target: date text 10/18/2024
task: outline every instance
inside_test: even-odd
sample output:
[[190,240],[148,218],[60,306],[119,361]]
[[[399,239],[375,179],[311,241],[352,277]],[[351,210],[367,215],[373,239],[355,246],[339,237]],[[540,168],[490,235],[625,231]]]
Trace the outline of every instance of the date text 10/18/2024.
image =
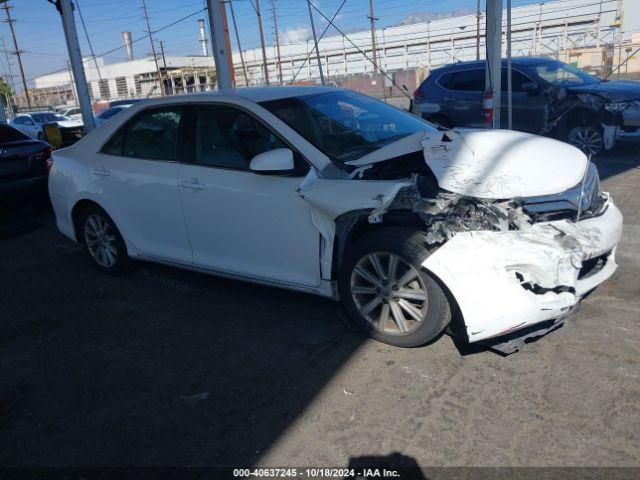
[[400,477],[400,473],[396,470],[392,470],[375,468],[362,468],[358,469],[350,468],[256,468],[252,469],[233,469],[233,476],[237,478],[247,477],[268,478],[373,478],[396,478]]

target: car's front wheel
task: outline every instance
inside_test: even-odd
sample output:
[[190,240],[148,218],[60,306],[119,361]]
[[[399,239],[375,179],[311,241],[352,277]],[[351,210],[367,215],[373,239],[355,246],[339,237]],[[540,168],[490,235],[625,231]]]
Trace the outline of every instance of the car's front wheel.
[[127,273],[131,261],[128,256],[126,246],[121,235],[113,221],[105,211],[96,206],[85,208],[78,222],[80,238],[95,266],[103,272],[116,275]]
[[575,126],[569,131],[567,139],[568,143],[582,150],[586,155],[595,156],[601,153],[604,148],[604,139],[601,127],[588,126]]
[[347,251],[340,273],[339,285],[342,301],[347,311],[357,324],[373,338],[388,344],[404,347],[413,347],[423,345],[434,339],[445,329],[451,318],[450,308],[447,297],[439,284],[420,264],[430,255],[416,231],[400,228],[385,228],[362,237]]

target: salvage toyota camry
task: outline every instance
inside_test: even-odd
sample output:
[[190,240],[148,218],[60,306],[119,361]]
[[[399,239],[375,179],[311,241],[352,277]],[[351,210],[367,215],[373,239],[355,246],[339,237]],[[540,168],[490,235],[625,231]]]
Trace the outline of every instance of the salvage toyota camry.
[[125,272],[133,259],[152,261],[326,296],[340,301],[348,313],[372,338],[398,346],[419,346],[436,338],[447,327],[470,342],[489,341],[507,350],[523,340],[558,326],[577,308],[582,297],[612,275],[616,268],[615,249],[622,232],[622,217],[608,193],[601,191],[597,170],[580,150],[558,141],[518,132],[439,130],[423,120],[377,100],[348,90],[319,87],[280,87],[180,96],[140,103],[93,131],[72,147],[55,152],[48,186],[60,231],[83,245],[98,269],[115,275]]

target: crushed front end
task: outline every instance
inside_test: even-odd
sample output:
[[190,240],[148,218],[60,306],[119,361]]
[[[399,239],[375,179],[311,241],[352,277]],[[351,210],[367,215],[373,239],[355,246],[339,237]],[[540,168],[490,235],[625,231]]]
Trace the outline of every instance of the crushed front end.
[[[559,325],[572,313],[576,311],[583,296],[610,277],[616,269],[615,250],[622,234],[622,215],[608,194],[601,191],[597,170],[594,164],[589,164],[580,184],[558,194],[508,199],[484,199],[441,190],[426,168],[414,176],[415,188],[406,188],[398,193],[388,212],[410,210],[419,217],[426,244],[432,253],[423,263],[423,267],[433,273],[446,285],[458,305],[464,325],[462,331],[469,342],[487,343],[506,353],[517,350],[525,339],[543,334]],[[402,164],[397,160],[386,167],[379,165],[364,174],[379,176],[385,167],[383,178],[402,176],[407,171],[395,172]],[[402,160],[414,158],[406,155]]]
[[[585,180],[575,188],[557,195],[506,201],[485,201],[448,194],[436,201],[415,201],[413,207],[426,222],[425,241],[435,249],[422,266],[436,275],[450,290],[461,312],[468,341],[475,342],[502,337],[516,331],[523,331],[523,337],[543,333],[555,326],[576,309],[582,297],[611,276],[616,269],[615,250],[622,233],[622,215],[606,192],[601,192],[595,167],[590,165]],[[552,320],[543,330],[526,328]],[[437,203],[442,207],[440,213],[432,210]]]

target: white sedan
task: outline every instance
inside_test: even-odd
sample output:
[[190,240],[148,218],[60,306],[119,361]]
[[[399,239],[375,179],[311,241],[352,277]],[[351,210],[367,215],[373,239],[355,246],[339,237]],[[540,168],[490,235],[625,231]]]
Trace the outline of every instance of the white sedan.
[[582,297],[613,274],[616,268],[615,249],[621,237],[622,216],[607,193],[601,191],[596,169],[578,149],[551,139],[510,131],[441,131],[419,118],[374,99],[348,90],[319,87],[280,87],[180,96],[137,103],[69,148],[56,151],[48,187],[60,231],[83,245],[96,266],[105,273],[122,274],[136,258],[320,295],[340,300],[348,313],[371,337],[398,346],[419,346],[436,338],[450,323],[452,332],[471,342],[488,341],[505,351],[515,350],[521,341],[559,326],[578,305]]

